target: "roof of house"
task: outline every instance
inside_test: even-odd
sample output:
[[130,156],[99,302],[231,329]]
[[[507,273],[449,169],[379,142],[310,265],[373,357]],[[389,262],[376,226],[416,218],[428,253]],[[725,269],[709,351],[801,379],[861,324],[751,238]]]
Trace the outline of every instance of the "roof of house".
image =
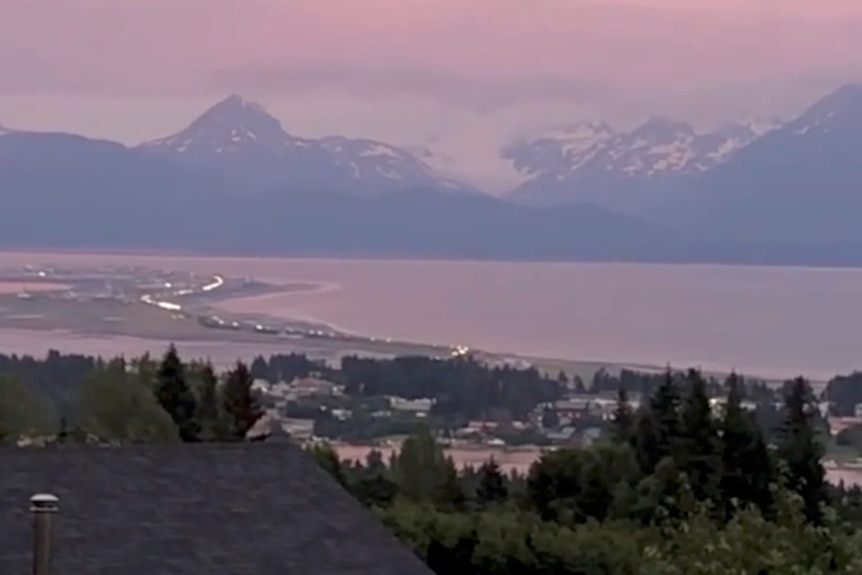
[[430,575],[431,571],[381,526],[375,518],[294,445],[286,444],[212,444],[147,445],[118,447],[64,446],[24,449],[0,448],[0,573],[23,575],[31,570],[33,527],[29,499],[34,493],[45,492],[59,497],[59,512],[53,517],[52,575],[87,575],[113,573],[128,575],[288,575]]

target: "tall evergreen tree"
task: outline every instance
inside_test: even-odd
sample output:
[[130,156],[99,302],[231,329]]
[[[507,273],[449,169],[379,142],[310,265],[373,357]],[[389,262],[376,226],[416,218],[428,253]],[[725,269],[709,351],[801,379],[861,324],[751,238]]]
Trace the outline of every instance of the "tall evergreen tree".
[[243,440],[247,433],[263,414],[261,409],[252,389],[253,379],[249,370],[245,363],[238,361],[235,366],[227,375],[222,394],[222,401],[223,411],[227,420],[228,432],[229,437],[235,440]]
[[181,440],[185,442],[198,441],[199,428],[196,417],[196,399],[185,378],[184,367],[175,347],[172,343],[164,356],[156,373],[155,396],[158,402],[169,415],[178,429]]
[[420,425],[403,443],[394,462],[393,468],[401,493],[407,500],[415,502],[433,502],[436,498],[441,485],[449,479],[447,475],[449,471],[445,455],[441,447],[437,442],[431,429],[426,425]]
[[198,424],[200,429],[200,438],[205,441],[224,439],[224,434],[222,430],[222,420],[219,403],[218,390],[218,379],[211,364],[207,362],[200,371],[200,378],[198,394],[198,405],[196,411]]
[[254,379],[268,379],[270,375],[269,372],[269,365],[264,356],[258,355],[253,360],[249,368],[251,374]]
[[493,458],[481,465],[478,471],[478,485],[476,489],[476,498],[478,503],[483,506],[496,504],[504,502],[508,497],[508,492],[507,481],[498,463]]
[[442,468],[441,476],[433,491],[432,501],[435,507],[441,510],[449,512],[456,512],[465,510],[466,499],[458,473],[457,467],[454,461],[451,457],[445,457]]
[[699,371],[690,369],[686,375],[687,396],[681,409],[680,426],[681,437],[678,457],[680,468],[687,475],[692,492],[698,500],[709,500],[718,505],[722,503],[719,488],[722,462],[720,440],[716,423],[714,419],[706,387],[706,382]]
[[722,450],[722,476],[720,485],[726,513],[728,517],[738,508],[750,504],[756,505],[762,512],[768,515],[772,502],[770,486],[773,480],[773,468],[770,455],[762,432],[753,414],[746,412],[742,405],[744,382],[734,371],[726,380],[727,398],[721,424]]
[[780,442],[777,453],[785,465],[786,480],[789,488],[797,492],[803,499],[806,518],[811,522],[819,523],[822,518],[821,505],[827,501],[828,495],[825,473],[821,460],[824,454],[824,448],[817,435],[814,424],[815,410],[813,403],[813,394],[807,381],[800,377],[790,382],[786,388],[784,421],[779,431]]
[[622,443],[628,443],[634,439],[635,415],[628,397],[625,387],[621,384],[618,388],[617,393],[617,401],[613,416],[612,438],[615,442]]
[[680,401],[680,396],[674,373],[668,367],[661,382],[655,390],[649,402],[648,408],[640,413],[638,420],[635,447],[638,462],[646,475],[652,473],[660,461],[667,457],[672,457],[677,454],[680,436],[680,421],[679,417]]
[[367,455],[364,467],[360,467],[356,479],[352,482],[351,491],[355,497],[368,506],[377,507],[384,507],[392,504],[398,493],[398,486],[392,478],[380,451],[373,449]]

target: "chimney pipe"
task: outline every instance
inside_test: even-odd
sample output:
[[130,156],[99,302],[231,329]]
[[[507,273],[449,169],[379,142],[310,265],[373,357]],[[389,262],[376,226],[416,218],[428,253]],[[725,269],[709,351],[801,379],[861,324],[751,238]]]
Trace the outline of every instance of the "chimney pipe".
[[52,494],[35,494],[30,500],[31,504],[30,509],[33,515],[34,523],[33,558],[32,575],[50,575],[50,555],[52,515],[58,511],[58,498]]

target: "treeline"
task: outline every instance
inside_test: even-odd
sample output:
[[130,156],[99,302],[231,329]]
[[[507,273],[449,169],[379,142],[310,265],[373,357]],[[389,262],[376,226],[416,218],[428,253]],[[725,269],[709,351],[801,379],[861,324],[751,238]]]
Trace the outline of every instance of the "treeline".
[[[573,378],[573,386],[576,391],[587,394],[614,394],[621,388],[630,394],[635,394],[645,397],[650,397],[665,379],[667,373],[648,373],[627,369],[621,369],[616,375],[603,368],[595,372],[589,384],[585,385],[579,378]],[[790,382],[785,382],[784,386],[769,386],[765,381],[754,378],[746,378],[741,392],[743,399],[759,404],[774,403],[780,403]],[[713,376],[705,379],[707,394],[711,397],[719,397],[724,395],[726,391],[727,381]],[[674,374],[681,382],[687,374],[681,370]],[[566,381],[562,374],[559,379]]]
[[[0,356],[0,383],[11,404],[26,397],[31,407],[17,415],[4,418],[7,436],[13,431],[46,433],[56,423],[94,426],[93,422],[108,417],[109,410],[99,404],[135,406],[127,421],[140,419],[149,423],[131,425],[127,431],[118,430],[119,423],[112,420],[110,434],[101,429],[101,434],[122,441],[143,441],[164,436],[166,428],[151,417],[160,412],[146,410],[153,406],[137,398],[143,388],[153,391],[158,404],[169,414],[177,433],[184,440],[213,437],[212,408],[211,382],[216,376],[208,364],[197,361],[182,362],[173,345],[163,358],[156,360],[147,355],[128,360],[121,357],[109,359],[49,352],[42,360],[27,356]],[[344,357],[336,367],[298,354],[256,357],[248,366],[241,362],[224,378],[229,382],[240,381],[246,388],[258,377],[274,383],[312,376],[323,378],[343,386],[346,393],[357,405],[389,395],[412,399],[427,398],[435,400],[429,418],[440,426],[457,427],[474,418],[521,419],[539,403],[554,401],[564,396],[565,385],[533,368],[491,367],[470,358],[437,359],[425,357],[403,357],[392,359]],[[328,423],[316,406],[312,406],[323,424]],[[231,383],[227,390],[242,386]],[[98,397],[114,397],[100,402]],[[362,424],[361,416],[352,424]]]
[[[534,367],[490,366],[469,356],[441,359],[419,356],[412,356],[383,359],[346,356],[337,368],[299,353],[255,358],[250,367],[253,376],[273,382],[288,381],[313,375],[344,385],[348,394],[357,397],[392,395],[410,399],[427,398],[440,399],[432,411],[432,415],[447,417],[479,418],[503,412],[510,418],[519,419],[537,405],[561,399],[568,394],[613,395],[622,387],[631,395],[650,397],[666,377],[666,373],[652,373],[623,369],[615,373],[600,368],[587,383],[577,376],[569,376],[562,372],[555,374],[544,373]],[[744,399],[766,407],[779,408],[786,389],[768,385],[762,380],[746,378],[742,393]],[[705,381],[709,397],[718,397],[724,394],[727,381],[709,376]],[[686,371],[674,371],[674,376],[681,382],[686,378]],[[854,384],[862,397],[862,377]]]
[[429,427],[418,428],[388,461],[373,450],[365,462],[341,461],[326,444],[308,448],[312,456],[359,500],[369,507],[437,573],[516,574],[784,574],[859,573],[862,568],[862,538],[855,527],[862,524],[862,494],[858,489],[827,485],[821,460],[823,448],[817,436],[813,394],[805,379],[792,380],[785,388],[783,416],[773,445],[769,443],[751,413],[742,408],[742,384],[732,377],[725,390],[725,408],[717,415],[710,407],[706,382],[696,370],[686,373],[685,389],[668,373],[638,410],[631,409],[624,387],[620,389],[611,437],[591,447],[561,449],[545,453],[525,474],[505,473],[495,461],[462,470],[442,451]]
[[[472,419],[487,419],[504,423],[523,418],[538,405],[552,402],[574,393],[610,395],[621,389],[639,397],[650,397],[667,375],[622,370],[615,375],[600,369],[587,384],[576,377],[543,373],[536,369],[487,365],[470,357],[440,359],[424,357],[401,357],[393,359],[373,359],[348,356],[335,366],[297,353],[255,358],[248,366],[249,377],[276,382],[311,376],[321,377],[343,386],[350,398],[345,406],[353,409],[354,417],[348,422],[329,417],[314,404],[290,404],[291,410],[316,420],[316,429],[321,435],[365,439],[409,431],[414,422],[406,418],[393,417],[386,420],[364,416],[383,396],[390,395],[411,399],[426,398],[435,400],[428,419],[436,429],[456,429]],[[157,361],[148,355],[130,360],[68,355],[51,350],[44,358],[0,355],[0,380],[6,381],[7,394],[27,395],[30,405],[50,404],[50,410],[36,409],[27,421],[79,422],[84,387],[103,375],[110,364],[120,361],[130,369],[152,370]],[[771,442],[777,439],[771,435],[783,416],[781,402],[786,389],[769,387],[761,381],[746,380],[741,392],[745,401],[753,403],[755,417]],[[862,377],[852,374],[832,379],[820,399],[833,401],[832,411],[841,414],[852,414],[856,400],[862,401]],[[193,395],[199,392],[204,364],[190,360],[184,367]],[[862,450],[862,432],[857,428],[842,432],[838,443]],[[541,443],[545,437],[520,431],[505,439],[512,443]],[[723,394],[726,382],[707,377],[705,384],[708,396],[713,397]],[[607,423],[593,417],[580,420],[576,424],[603,427]],[[680,385],[684,385],[686,373],[673,373]],[[542,423],[553,423],[553,414],[547,410]],[[23,415],[10,415],[5,418],[15,420],[19,428]],[[171,408],[177,418],[181,410]],[[44,411],[53,411],[53,416],[45,416]],[[499,429],[502,434],[507,430],[504,424]]]
[[252,390],[253,379],[247,366],[241,361],[219,377],[208,362],[183,363],[172,344],[159,362],[147,356],[128,361],[120,357],[108,360],[79,356],[65,356],[51,351],[43,362],[31,358],[0,357],[0,441],[38,440],[46,441],[50,438],[63,442],[117,442],[126,443],[180,441],[241,441],[263,413]]
[[344,386],[346,394],[355,397],[399,396],[408,399],[437,399],[429,415],[436,417],[470,419],[488,417],[496,413],[514,419],[521,419],[538,404],[563,398],[566,390],[565,382],[545,375],[535,368],[493,367],[469,357],[439,359],[422,356],[407,356],[390,359],[376,359],[351,356],[342,357],[339,367],[332,367],[322,361],[314,361],[299,353],[255,358],[250,367],[253,376],[274,382],[306,377],[314,374]]

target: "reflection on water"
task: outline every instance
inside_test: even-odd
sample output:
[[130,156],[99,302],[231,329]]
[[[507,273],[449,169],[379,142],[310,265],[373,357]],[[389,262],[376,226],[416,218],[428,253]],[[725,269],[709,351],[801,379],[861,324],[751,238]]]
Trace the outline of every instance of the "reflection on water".
[[[862,324],[862,307],[856,303],[862,290],[862,271],[718,266],[671,266],[653,265],[311,260],[145,256],[114,255],[0,254],[0,265],[43,263],[66,265],[127,265],[251,277],[270,282],[310,281],[330,284],[329,290],[306,293],[278,294],[230,302],[227,307],[236,311],[320,320],[356,332],[395,339],[441,343],[461,343],[481,348],[545,356],[649,364],[698,365],[706,369],[736,369],[769,376],[791,376],[800,373],[819,378],[860,367],[858,326]],[[88,344],[101,348],[128,345],[92,341]],[[228,344],[222,351],[241,348]]]

